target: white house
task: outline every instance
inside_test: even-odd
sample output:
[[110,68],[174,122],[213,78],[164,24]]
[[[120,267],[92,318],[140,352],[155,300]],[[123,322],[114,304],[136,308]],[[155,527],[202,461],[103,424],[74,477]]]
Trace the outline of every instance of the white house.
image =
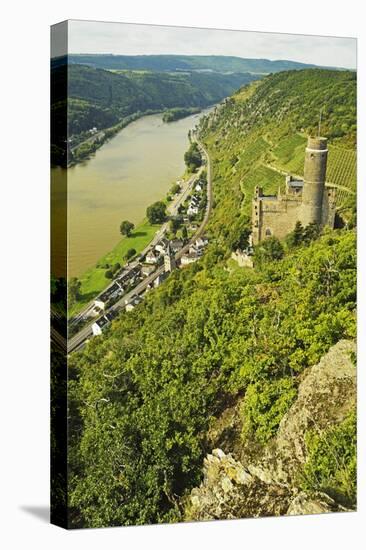
[[167,272],[164,272],[160,274],[154,279],[154,287],[156,288],[167,278],[168,274]]
[[197,183],[195,187],[195,190],[199,192],[203,191],[202,190],[202,187],[200,183]]
[[138,304],[142,302],[142,298],[140,296],[136,295],[132,297],[130,301],[126,303],[125,310],[128,312],[132,311]]
[[201,249],[205,247],[208,243],[208,239],[206,238],[199,237],[196,241],[195,244],[198,249]]
[[148,276],[155,271],[156,267],[156,266],[152,264],[147,264],[149,265],[143,265],[141,269],[141,273],[145,276]]
[[98,298],[94,300],[94,306],[102,310],[106,309],[105,308],[105,304],[106,306],[105,302]]
[[196,206],[192,206],[192,204],[190,204],[187,210],[187,213],[190,217],[190,215],[194,215],[198,214],[198,207]]
[[99,318],[92,326],[92,330],[93,336],[96,336],[101,335],[104,329],[110,322],[112,318],[112,317],[107,314]]
[[195,262],[199,259],[199,255],[198,257],[197,253],[193,253],[189,252],[191,253],[186,254],[181,257],[181,265],[184,266],[188,265]]
[[145,259],[146,263],[151,264],[155,264],[158,262],[159,254],[153,250],[150,250],[147,254]]
[[162,238],[155,246],[155,250],[161,254],[163,254],[166,252],[169,242],[166,238]]

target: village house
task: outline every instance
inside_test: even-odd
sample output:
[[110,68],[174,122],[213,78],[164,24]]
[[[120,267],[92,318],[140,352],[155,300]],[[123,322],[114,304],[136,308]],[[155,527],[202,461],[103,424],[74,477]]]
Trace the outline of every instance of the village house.
[[203,249],[208,243],[208,239],[204,237],[199,237],[195,242],[195,247],[196,245],[197,249]]
[[129,300],[131,301],[126,301],[125,310],[128,312],[132,311],[137,305],[141,303],[143,299],[142,300],[141,296],[135,295]]
[[107,304],[110,300],[115,298],[123,293],[123,287],[119,281],[116,281],[102,293],[94,300],[94,306],[101,310],[105,310]]
[[164,254],[166,251],[169,244],[169,240],[165,238],[162,238],[155,246],[155,251],[159,252],[160,254]]
[[159,287],[162,283],[168,276],[168,272],[164,272],[160,274],[154,279],[154,283],[153,283],[155,288]]
[[170,243],[171,250],[175,253],[176,253],[182,249],[184,244],[182,239],[173,239]]
[[156,266],[151,264],[146,264],[142,266],[141,271],[142,275],[147,276],[148,276],[154,272],[156,268]]
[[187,211],[188,216],[190,216],[198,214],[198,207],[194,205],[191,203],[188,208]]
[[150,250],[146,255],[145,259],[146,263],[151,264],[157,264],[160,254],[154,250]]
[[201,257],[197,255],[197,252],[189,252],[188,254],[184,254],[181,258],[181,265],[184,266],[188,265],[197,261],[197,260]]
[[114,315],[107,313],[93,323],[92,328],[92,330],[93,336],[97,336],[102,334],[103,330],[107,327],[112,320]]
[[191,244],[189,248],[189,255],[190,253],[193,257],[195,255],[197,258],[202,256],[203,254],[203,249],[201,249],[197,248],[195,244]]

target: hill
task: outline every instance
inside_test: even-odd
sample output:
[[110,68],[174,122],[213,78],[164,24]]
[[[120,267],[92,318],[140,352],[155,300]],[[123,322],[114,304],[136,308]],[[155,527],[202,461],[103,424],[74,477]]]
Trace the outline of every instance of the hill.
[[[311,233],[295,246],[282,242],[262,256],[260,246],[256,251],[255,269],[237,268],[229,258],[234,247],[248,236],[248,206],[254,181],[264,182],[267,189],[276,187],[283,177],[266,163],[291,161],[292,151],[301,144],[302,132],[316,128],[318,106],[314,98],[327,99],[328,110],[323,119],[333,145],[354,152],[355,82],[353,74],[313,70],[275,74],[243,88],[202,122],[200,133],[213,160],[214,208],[209,227],[210,243],[202,260],[183,270],[175,270],[163,285],[149,294],[133,312],[120,314],[103,336],[93,339],[82,352],[71,355],[69,366],[70,519],[72,527],[171,522],[215,515],[215,510],[192,511],[191,506],[212,487],[202,482],[204,457],[219,445],[234,458],[220,461],[220,473],[227,462],[233,467],[222,485],[211,492],[219,498],[223,492],[229,496],[222,517],[234,517],[243,510],[254,516],[257,502],[263,514],[284,512],[277,507],[279,484],[263,481],[257,468],[241,492],[230,476],[242,472],[241,464],[254,464],[274,448],[285,465],[282,443],[290,429],[291,441],[300,441],[307,454],[296,462],[299,468],[286,489],[309,503],[314,493],[321,491],[321,503],[332,502],[333,509],[355,507],[355,431],[353,395],[344,394],[343,382],[334,388],[334,395],[327,390],[327,371],[321,368],[325,363],[333,380],[338,376],[330,358],[339,354],[335,345],[342,340],[353,341],[356,331],[356,232],[353,224],[321,234]],[[346,343],[344,363],[352,383],[355,357],[352,344]],[[301,410],[315,411],[321,422],[318,432],[302,421]],[[318,396],[313,399],[304,391],[320,378],[322,383],[316,390],[323,400],[320,409]],[[314,504],[302,507],[298,500],[289,507],[297,513],[315,512]],[[333,403],[347,403],[339,415]],[[287,143],[296,131],[301,133],[298,141]]]
[[[118,73],[81,65],[70,65],[67,70],[64,66],[55,67],[52,73],[53,87],[56,92],[52,107],[54,120],[60,106],[56,88],[62,80],[67,78],[68,86],[68,132],[72,139],[72,149],[82,143],[86,154],[92,150],[94,146],[100,144],[109,134],[92,138],[88,132],[95,127],[100,131],[120,124],[123,126],[135,117],[145,113],[161,111],[172,108],[202,108],[215,103],[232,94],[237,88],[259,77],[243,73],[223,74],[217,73],[207,74],[199,73],[179,74],[124,71]],[[65,138],[64,132],[59,132],[58,144],[56,134],[53,144],[62,148],[62,142]],[[75,150],[73,156],[78,156]],[[58,160],[55,155],[54,162]]]
[[307,68],[314,68],[316,65],[309,64],[286,60],[276,60],[243,58],[234,56],[223,56],[219,55],[215,56],[175,55],[137,55],[133,56],[123,55],[102,54],[98,55],[94,54],[72,54],[68,56],[69,63],[83,64],[92,66],[98,68],[113,70],[137,70],[160,71],[190,71],[235,72],[247,72],[259,74],[266,74],[289,70],[295,70]]
[[214,163],[217,205],[211,223],[214,232],[227,242],[236,241],[235,233],[240,224],[247,224],[251,209],[251,200],[255,185],[261,185],[266,193],[276,193],[279,186],[284,186],[284,171],[302,175],[305,143],[307,134],[317,134],[320,109],[322,109],[322,134],[328,138],[330,152],[327,173],[328,182],[339,186],[337,193],[339,212],[346,221],[354,217],[356,202],[356,144],[356,73],[313,69],[311,70],[284,72],[269,76],[244,88],[236,93],[210,116],[202,118],[200,130],[201,138],[206,142]]

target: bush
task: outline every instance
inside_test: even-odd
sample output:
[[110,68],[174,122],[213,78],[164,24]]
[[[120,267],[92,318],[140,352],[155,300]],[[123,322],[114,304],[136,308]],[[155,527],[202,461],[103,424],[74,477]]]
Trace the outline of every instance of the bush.
[[315,431],[307,431],[306,438],[307,460],[302,473],[302,488],[309,491],[321,491],[350,507],[356,504],[356,476],[357,472],[356,451],[357,442],[356,423],[356,412],[351,412],[345,420],[338,425],[320,434]]
[[282,245],[278,238],[273,236],[263,241],[256,246],[254,254],[255,262],[260,265],[264,262],[275,260],[279,260],[283,258],[284,254],[284,250]]
[[113,271],[110,269],[108,269],[105,273],[105,277],[108,279],[112,279],[113,277]]
[[254,437],[258,443],[265,444],[276,434],[279,424],[281,420],[293,402],[297,394],[293,378],[282,378],[282,379],[270,381],[260,381],[249,385],[246,393],[241,412],[242,412],[243,422],[242,436],[244,440]]
[[136,255],[136,250],[133,248],[129,248],[131,249],[128,249],[125,255],[126,256],[124,256],[127,261],[132,258],[132,257]]

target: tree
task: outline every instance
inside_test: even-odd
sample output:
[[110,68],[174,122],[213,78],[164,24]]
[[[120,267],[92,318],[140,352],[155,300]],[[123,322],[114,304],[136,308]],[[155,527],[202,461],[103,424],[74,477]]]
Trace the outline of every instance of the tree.
[[269,238],[258,244],[255,248],[254,255],[255,263],[260,264],[267,261],[275,260],[279,260],[283,258],[284,254],[284,250],[282,245],[278,238],[273,236]]
[[106,270],[105,275],[106,278],[108,279],[112,279],[113,277],[113,271],[111,269],[107,269],[109,270]]
[[73,277],[69,280],[68,287],[68,299],[69,305],[73,305],[80,297],[81,282],[75,277]]
[[127,261],[131,259],[132,257],[136,255],[136,250],[133,248],[131,248],[127,250],[124,257]]
[[182,239],[186,240],[188,238],[188,234],[187,227],[184,225],[182,228]]
[[120,227],[120,233],[128,237],[132,234],[131,233],[134,228],[135,227],[133,223],[127,220],[125,220],[121,222]]
[[303,237],[303,243],[308,244],[319,237],[320,233],[320,229],[319,225],[315,223],[311,223],[304,228]]
[[300,245],[302,242],[304,234],[304,229],[300,221],[297,221],[294,230],[287,236],[286,241],[287,244],[289,248],[294,248]]
[[159,224],[165,221],[166,215],[166,205],[161,201],[157,201],[151,205],[147,208],[146,213],[148,220],[150,224]]
[[171,219],[170,222],[169,226],[171,233],[176,234],[176,233],[179,228],[181,224],[181,219],[177,217]]
[[181,186],[177,183],[175,183],[171,188],[170,192],[173,196],[174,195],[180,192],[181,190]]
[[196,171],[196,170],[202,163],[202,159],[198,146],[196,142],[193,142],[188,150],[185,154],[184,157],[185,162],[189,170],[192,172]]

